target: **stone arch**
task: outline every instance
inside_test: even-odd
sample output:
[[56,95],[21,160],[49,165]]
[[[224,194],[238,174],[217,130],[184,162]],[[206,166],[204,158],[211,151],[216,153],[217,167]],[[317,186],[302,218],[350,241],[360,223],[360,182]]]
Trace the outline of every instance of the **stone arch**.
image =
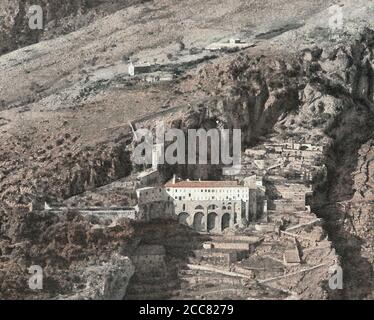
[[195,210],[202,210],[205,208],[201,205],[197,205],[195,208]]
[[204,231],[204,223],[203,218],[204,220],[204,214],[202,212],[198,212],[196,213],[195,213],[193,221],[193,228],[197,231]]
[[231,210],[232,208],[232,204],[233,203],[229,202],[227,204],[227,210]]
[[226,213],[222,216],[221,225],[221,229],[222,231],[225,230],[225,229],[230,227],[230,213]]
[[215,210],[219,207],[217,205],[213,204],[212,204],[208,206],[208,210]]
[[214,212],[212,212],[208,214],[207,219],[207,228],[208,232],[216,228],[217,226],[218,215]]
[[178,221],[179,223],[184,225],[188,225],[187,220],[189,218],[189,214],[186,212],[182,212],[178,214]]

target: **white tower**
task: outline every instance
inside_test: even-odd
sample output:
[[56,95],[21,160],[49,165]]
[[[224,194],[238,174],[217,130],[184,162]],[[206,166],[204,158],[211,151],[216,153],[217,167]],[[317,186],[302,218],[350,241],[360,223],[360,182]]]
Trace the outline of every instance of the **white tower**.
[[130,76],[134,76],[135,74],[135,68],[131,60],[130,59],[130,63],[128,68],[128,72]]
[[158,170],[158,165],[163,163],[162,154],[163,156],[163,149],[164,145],[160,143],[161,144],[156,144],[152,146],[152,169],[154,170]]

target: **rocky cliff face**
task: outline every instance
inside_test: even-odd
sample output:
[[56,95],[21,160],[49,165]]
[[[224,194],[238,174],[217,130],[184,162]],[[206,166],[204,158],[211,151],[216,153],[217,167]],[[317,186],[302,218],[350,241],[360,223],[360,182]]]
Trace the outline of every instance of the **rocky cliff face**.
[[[133,0],[119,0],[108,2],[104,0],[70,0],[62,2],[55,0],[3,0],[0,4],[0,55],[31,44],[44,40],[67,34],[85,26],[97,19],[126,6],[132,5],[139,1]],[[43,9],[43,16],[44,26],[43,30],[30,30],[29,25],[29,19],[30,15],[29,8],[34,5],[40,5]]]
[[[298,52],[258,52],[254,50],[249,54],[240,54],[231,59],[201,69],[189,85],[200,88],[207,94],[207,102],[202,104],[197,108],[191,108],[184,118],[181,126],[198,128],[218,123],[228,128],[241,128],[244,133],[242,142],[246,145],[253,143],[261,135],[276,132],[279,136],[300,138],[310,141],[319,141],[323,139],[327,145],[338,136],[344,136],[344,130],[348,130],[354,117],[364,121],[364,117],[357,109],[361,110],[368,116],[364,128],[369,131],[371,126],[371,115],[374,111],[373,96],[373,31],[365,28],[357,40],[343,38],[332,46],[327,43],[321,46],[306,47]],[[340,123],[345,119],[344,126]]]
[[[130,154],[126,147],[127,140],[123,139],[117,142],[103,143],[94,147],[87,146],[80,148],[76,144],[79,137],[72,137],[67,133],[64,135],[57,137],[54,143],[40,148],[36,150],[25,141],[21,142],[16,139],[8,140],[3,150],[1,166],[2,170],[1,189],[1,199],[5,209],[27,209],[32,201],[42,202],[46,200],[61,201],[66,198],[109,183],[126,176],[131,172]],[[20,154],[16,151],[15,144],[22,145]],[[33,168],[24,165],[29,161],[33,162]],[[64,175],[59,171],[64,168]]]
[[57,299],[68,300],[122,300],[125,296],[128,284],[130,279],[134,273],[135,269],[129,258],[117,255],[113,255],[109,260],[98,266],[91,266],[82,271],[82,278],[86,280],[86,284],[85,287],[77,292],[67,296],[58,296]]
[[208,92],[208,102],[201,105],[199,109],[192,110],[185,116],[184,123],[185,127],[192,127],[196,128],[207,127],[212,123],[216,127],[217,120],[224,128],[242,128],[243,144],[247,146],[254,143],[258,137],[270,132],[281,116],[296,110],[299,105],[299,89],[303,84],[303,65],[298,60],[291,57],[285,58],[281,56],[240,55],[228,63],[217,64],[201,69],[194,85]]
[[363,117],[358,120],[345,135],[341,136],[329,155],[328,162],[328,185],[320,191],[324,200],[318,206],[317,212],[327,221],[326,227],[332,240],[341,256],[345,272],[345,279],[346,287],[344,291],[345,298],[357,299],[372,298],[373,286],[373,206],[372,183],[373,175],[372,166],[373,154],[372,139],[373,125],[367,126],[367,121],[369,118],[372,124],[374,120],[373,115],[363,113]]
[[84,10],[84,1],[67,1],[61,4],[59,1],[44,1],[4,0],[0,5],[1,16],[0,27],[0,36],[1,42],[0,53],[5,53],[14,50],[23,46],[35,43],[43,36],[43,32],[39,30],[30,30],[28,25],[29,9],[31,5],[41,5],[46,8],[48,8],[44,14],[45,22],[48,23],[52,21],[56,24],[65,17],[70,15],[73,16]]
[[[5,216],[2,212],[0,249],[2,270],[0,274],[1,285],[0,296],[3,299],[53,299],[61,297],[72,299],[119,299],[123,298],[128,282],[134,271],[131,261],[126,257],[121,255],[124,249],[130,247],[133,240],[133,228],[130,222],[124,221],[115,227],[103,225],[94,219],[86,219],[73,212],[56,215],[49,212],[33,213],[14,211],[11,215]],[[27,270],[31,265],[40,265],[43,269],[43,290],[31,290],[28,286],[30,275]]]

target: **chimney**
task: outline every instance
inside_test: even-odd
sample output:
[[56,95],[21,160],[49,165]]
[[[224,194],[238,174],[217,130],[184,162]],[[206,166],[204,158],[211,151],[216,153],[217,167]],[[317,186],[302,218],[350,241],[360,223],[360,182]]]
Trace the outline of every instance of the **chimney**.
[[175,174],[173,175],[172,184],[174,184],[176,183],[176,175]]

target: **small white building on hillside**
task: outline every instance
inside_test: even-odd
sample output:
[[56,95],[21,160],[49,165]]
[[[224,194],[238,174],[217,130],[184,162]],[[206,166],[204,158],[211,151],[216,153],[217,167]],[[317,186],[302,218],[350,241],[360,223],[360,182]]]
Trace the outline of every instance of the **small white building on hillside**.
[[147,73],[151,71],[151,65],[148,63],[134,65],[132,61],[131,60],[128,68],[128,72],[130,76],[133,76],[144,73]]

